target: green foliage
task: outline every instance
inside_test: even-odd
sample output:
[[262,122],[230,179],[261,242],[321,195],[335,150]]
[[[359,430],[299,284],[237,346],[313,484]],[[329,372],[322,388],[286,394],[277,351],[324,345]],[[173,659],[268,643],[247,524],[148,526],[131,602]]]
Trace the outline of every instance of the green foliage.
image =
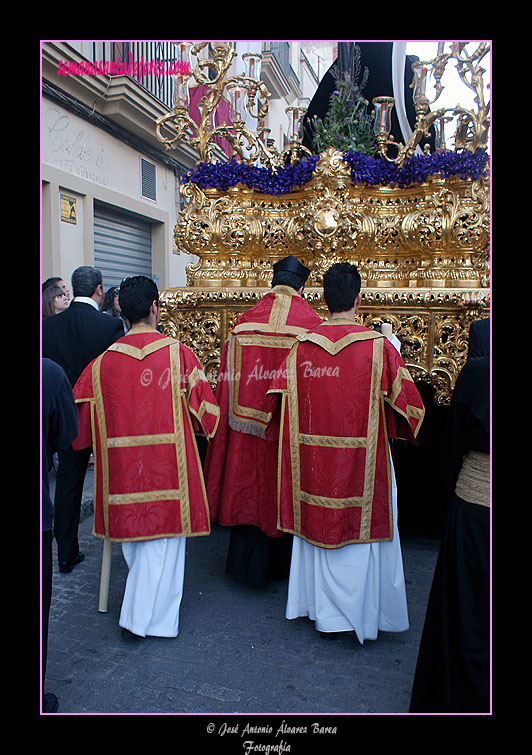
[[315,115],[312,123],[313,131],[313,146],[316,152],[321,152],[329,147],[333,147],[341,151],[361,152],[367,155],[374,154],[376,143],[373,129],[374,113],[368,114],[368,102],[362,95],[362,91],[367,82],[368,72],[367,67],[360,83],[360,49],[355,44],[355,53],[351,71],[345,71],[341,76],[338,67],[334,66],[333,73],[336,87],[330,98],[328,110],[323,121]]

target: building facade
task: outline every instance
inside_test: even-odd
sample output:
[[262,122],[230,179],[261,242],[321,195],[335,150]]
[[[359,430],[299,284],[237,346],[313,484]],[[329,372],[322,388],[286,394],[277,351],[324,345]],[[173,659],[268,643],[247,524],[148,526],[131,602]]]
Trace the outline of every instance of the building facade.
[[[139,63],[176,61],[176,44],[169,42],[78,42],[48,41],[42,43],[42,129],[41,140],[42,223],[41,280],[56,274],[69,282],[73,270],[80,265],[94,265],[103,271],[105,291],[128,275],[143,274],[153,277],[160,289],[186,285],[186,265],[196,258],[173,247],[173,231],[182,202],[179,185],[186,172],[197,164],[198,154],[185,140],[168,153],[155,136],[155,120],[172,109],[172,76],[139,73]],[[236,42],[235,74],[242,73],[241,55],[246,52],[262,52],[262,78],[271,95],[267,124],[278,149],[283,149],[289,126],[285,108],[311,98],[319,82],[318,69],[332,62],[333,46],[324,45],[324,56],[316,57],[314,48],[295,42]],[[209,56],[208,45],[200,54]]]

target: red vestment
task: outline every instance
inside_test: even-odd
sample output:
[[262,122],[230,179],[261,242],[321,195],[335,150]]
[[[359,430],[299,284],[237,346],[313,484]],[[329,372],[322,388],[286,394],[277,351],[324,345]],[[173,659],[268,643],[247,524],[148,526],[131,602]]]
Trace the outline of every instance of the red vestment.
[[74,387],[74,397],[78,407],[80,430],[73,448],[80,449],[92,445],[95,462],[94,505],[95,510],[93,534],[117,542],[210,534],[210,518],[202,471],[194,433],[201,429],[209,440],[215,434],[219,418],[219,408],[197,358],[188,347],[149,328],[135,327],[87,366]]
[[278,377],[270,384],[271,409],[280,403],[280,413],[269,431],[276,435],[280,422],[278,485],[279,529],[292,533],[314,545],[335,548],[348,544],[392,540],[392,505],[388,439],[396,436],[414,442],[424,415],[424,409],[419,393],[400,355],[386,338],[345,318],[328,320],[312,331],[299,337],[286,359]]
[[285,286],[276,286],[253,307],[238,318],[222,353],[216,396],[221,412],[220,423],[216,436],[208,446],[205,464],[206,485],[212,519],[224,526],[247,525],[258,526],[267,536],[278,537],[282,534],[277,530],[276,490],[277,440],[266,440],[265,431],[272,417],[267,405],[266,392],[272,378],[295,341],[295,337],[320,324],[321,320],[308,303],[292,288]]

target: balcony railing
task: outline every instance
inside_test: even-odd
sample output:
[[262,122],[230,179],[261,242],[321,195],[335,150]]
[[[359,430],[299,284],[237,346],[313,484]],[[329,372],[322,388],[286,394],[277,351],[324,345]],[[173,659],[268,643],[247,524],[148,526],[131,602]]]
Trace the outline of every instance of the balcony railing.
[[[132,69],[134,64],[144,64],[153,62],[164,63],[166,71],[169,64],[177,61],[177,45],[171,42],[145,41],[135,42],[124,41],[120,42],[101,42],[83,43],[82,53],[93,62],[113,63],[117,66],[124,64],[122,71],[126,70],[129,63],[131,73],[124,73],[150,93],[169,109],[173,109],[173,76],[166,74],[158,74],[152,71],[145,72],[138,72],[134,75]],[[287,82],[291,81],[299,88],[299,79],[295,72],[290,64],[290,42],[271,42],[263,44],[263,50],[271,52]]]
[[[124,73],[127,75],[155,97],[169,109],[173,108],[173,87],[172,76],[167,74],[155,73],[153,66],[145,66],[146,63],[152,63],[164,64],[164,70],[168,70],[168,64],[177,62],[177,45],[170,42],[92,42],[92,62],[114,63],[116,67],[124,65],[121,70],[125,71],[131,62],[130,73]],[[137,62],[137,75],[133,75],[133,66]],[[151,69],[145,73],[143,69]]]
[[290,63],[290,42],[271,42],[269,43],[264,43],[263,48],[264,51],[270,51],[275,57],[279,66],[287,81],[293,78],[299,87],[299,79],[292,67]]

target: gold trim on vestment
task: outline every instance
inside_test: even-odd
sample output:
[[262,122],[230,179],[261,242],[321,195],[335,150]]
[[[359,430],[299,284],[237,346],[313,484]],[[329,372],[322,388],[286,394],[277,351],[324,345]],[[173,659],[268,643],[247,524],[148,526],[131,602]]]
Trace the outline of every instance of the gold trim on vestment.
[[301,500],[308,504],[333,509],[341,509],[360,506],[364,506],[364,500],[363,496],[357,496],[346,498],[334,498],[308,493],[302,490],[300,494]]
[[213,430],[209,433],[205,432],[206,439],[209,440],[216,434],[220,418],[220,412],[219,407],[204,399],[197,410],[190,406],[188,407],[191,414],[194,415],[200,424],[205,412],[216,417],[216,421]]
[[188,397],[191,393],[198,382],[202,381],[206,383],[208,382],[206,377],[202,369],[196,365],[191,372],[187,377]]
[[182,408],[186,389],[181,388],[180,342],[174,342],[170,347],[170,359],[174,429],[181,442],[177,442],[175,447],[178,472],[179,485],[182,492],[180,499],[180,507],[182,535],[187,536],[191,531],[190,508],[188,489],[188,478]]
[[366,447],[367,443],[367,438],[363,437],[337,436],[312,435],[300,433],[299,436],[299,440],[300,444],[323,447],[342,448],[357,448]]
[[[282,477],[282,455],[284,444],[285,422],[285,418],[287,398],[287,391],[279,391],[281,400],[280,429],[279,434],[277,456],[277,528],[280,530],[287,531],[281,527],[280,516],[281,479]],[[288,413],[288,423],[290,423],[290,416]],[[290,425],[288,428],[290,434]]]
[[333,550],[352,544],[366,544],[373,543],[388,542],[392,540],[392,536],[385,538],[370,538],[366,540],[361,540],[360,538],[356,538],[342,541],[341,543],[325,544],[307,537],[291,528],[283,528],[283,532],[289,533],[295,535],[306,542],[317,547]]
[[[257,333],[253,334],[247,333],[243,334],[231,335],[228,350],[228,362],[230,373],[231,411],[237,422],[248,422],[258,426],[262,429],[270,422],[272,414],[252,407],[246,407],[240,404],[240,383],[242,375],[242,346],[257,346],[263,348],[281,348],[289,350],[295,344],[295,338],[284,336],[271,336]],[[246,378],[250,379],[251,375]]]
[[197,410],[191,404],[191,395],[198,383],[203,382],[210,387],[204,372],[200,367],[196,365],[187,377],[187,389],[188,409],[196,418],[201,423],[202,418],[206,412],[216,417],[216,421],[213,430],[209,433],[204,433],[208,441],[215,435],[218,426],[220,415],[220,410],[218,405],[208,401],[207,399],[203,399]]
[[[92,444],[94,464],[93,477],[93,494],[96,498],[96,488],[99,477],[99,465],[98,454],[96,451],[96,428],[95,407],[95,403],[94,399],[89,399],[91,431]],[[93,518],[93,523],[92,534],[96,536],[95,525],[95,515]]]
[[[346,437],[305,434],[299,432],[299,412],[297,366],[298,343],[291,349],[286,362],[286,389],[272,392],[280,392],[282,397],[281,418],[281,430],[279,442],[278,467],[278,509],[280,510],[282,452],[285,441],[286,422],[288,422],[288,441],[290,445],[290,458],[292,478],[292,504],[294,525],[293,529],[284,529],[308,541],[313,542],[301,534],[301,502],[332,509],[336,508],[361,507],[361,516],[359,537],[348,542],[373,542],[370,538],[380,424],[384,419],[383,397],[380,388],[384,354],[384,338],[380,333],[369,337],[374,341],[372,363],[371,381],[369,391],[368,417],[365,437]],[[334,448],[366,448],[363,496],[336,498],[311,494],[301,489],[300,456],[300,444]],[[390,540],[392,536],[392,515],[391,470],[387,453],[388,498],[390,533],[387,538],[378,538],[378,541]],[[328,339],[323,336],[324,348],[329,352],[328,345],[335,345]],[[384,440],[387,449],[388,440],[385,423],[383,424]],[[312,340],[317,341],[311,338],[297,338],[298,341]],[[349,341],[369,339],[358,337]],[[309,333],[309,337],[319,334]],[[327,547],[341,547],[337,545]]]
[[[104,525],[104,529],[107,536],[109,532],[109,513],[108,509],[109,503],[108,497],[109,493],[109,470],[108,451],[106,422],[100,376],[100,370],[101,362],[106,352],[104,352],[93,362],[92,373],[92,381],[93,385],[94,399],[100,445],[102,489],[102,502]],[[95,459],[99,454],[94,454]]]
[[391,389],[390,396],[385,396],[385,400],[400,414],[405,417],[410,425],[410,418],[413,417],[418,421],[413,433],[416,438],[420,428],[425,414],[425,410],[424,406],[421,408],[407,404],[405,411],[396,405],[396,399],[402,393],[402,381],[414,382],[407,367],[399,367]]
[[154,445],[172,444],[177,442],[177,436],[173,433],[167,433],[165,434],[158,434],[134,436],[120,436],[107,438],[107,442],[108,448],[127,447]]
[[[289,353],[286,361],[287,379],[287,397],[289,420],[289,434],[292,480],[292,495],[293,505],[294,527],[297,532],[301,531],[300,482],[301,478],[300,471],[299,426],[299,409],[297,371],[297,352],[300,344],[296,344]],[[282,435],[280,443],[282,443]]]
[[160,333],[156,330],[157,329],[147,325],[134,324],[130,329],[126,335],[149,334]]
[[[202,466],[191,416],[187,410],[186,415],[186,420],[188,424],[192,444],[194,450],[198,473],[201,486],[207,522],[207,529],[193,533],[190,531],[188,537],[210,534],[211,530],[210,521],[210,514],[205,482]],[[219,408],[217,405],[218,415],[216,425],[212,435],[207,437],[207,440],[215,434],[220,416]],[[188,473],[187,475],[187,491],[188,489]]]
[[363,504],[360,528],[360,538],[365,539],[369,538],[370,533],[375,483],[376,459],[378,444],[378,435],[380,415],[380,404],[379,400],[380,394],[380,381],[382,373],[383,361],[384,342],[382,338],[374,341],[373,352],[371,381],[368,412],[367,436],[369,441],[366,451],[366,464],[364,482],[364,492],[365,506]]
[[308,328],[292,325],[284,325],[277,329],[274,328],[267,323],[261,322],[246,322],[235,326],[231,332],[233,335],[237,335],[243,332],[247,333],[251,331],[259,331],[266,335],[276,333],[280,333],[284,335],[293,335],[294,339],[298,335],[306,333]]
[[280,284],[271,288],[271,293],[278,294],[282,294],[286,295],[290,297],[295,297],[302,298],[298,291],[292,287],[286,285]]
[[[336,318],[330,317],[323,321],[321,325],[333,325],[333,326],[346,324],[351,326],[355,325],[359,325],[356,320],[346,317],[338,317]],[[378,333],[379,336],[383,334]]]
[[108,351],[118,352],[134,358],[138,360],[141,360],[162,348],[167,347],[175,343],[175,339],[164,337],[166,338],[158,339],[142,347],[137,347],[131,344],[120,342],[116,342],[109,347]]
[[276,292],[269,317],[268,324],[274,332],[280,332],[286,325],[292,301],[283,293],[278,296]]
[[347,334],[335,342],[328,338],[323,334],[312,331],[297,336],[297,340],[301,342],[309,341],[320,346],[331,355],[334,356],[339,353],[342,349],[351,344],[358,341],[375,340],[381,340],[385,337],[376,331],[369,331],[352,332]]
[[292,303],[291,299],[295,296],[300,296],[293,288],[286,286],[280,285],[272,288],[269,293],[275,294],[267,323],[261,322],[244,322],[234,327],[231,332],[233,334],[255,330],[267,333],[278,333],[298,335],[307,332],[308,328],[292,325],[287,325],[287,321]]
[[280,336],[261,334],[240,334],[235,337],[235,339],[239,345],[245,346],[254,345],[269,348],[291,348],[295,342],[295,338],[283,335],[284,336]]
[[157,490],[143,491],[135,493],[113,494],[109,494],[109,504],[114,505],[138,503],[162,501],[163,500],[180,500],[180,489],[169,489],[167,490]]

